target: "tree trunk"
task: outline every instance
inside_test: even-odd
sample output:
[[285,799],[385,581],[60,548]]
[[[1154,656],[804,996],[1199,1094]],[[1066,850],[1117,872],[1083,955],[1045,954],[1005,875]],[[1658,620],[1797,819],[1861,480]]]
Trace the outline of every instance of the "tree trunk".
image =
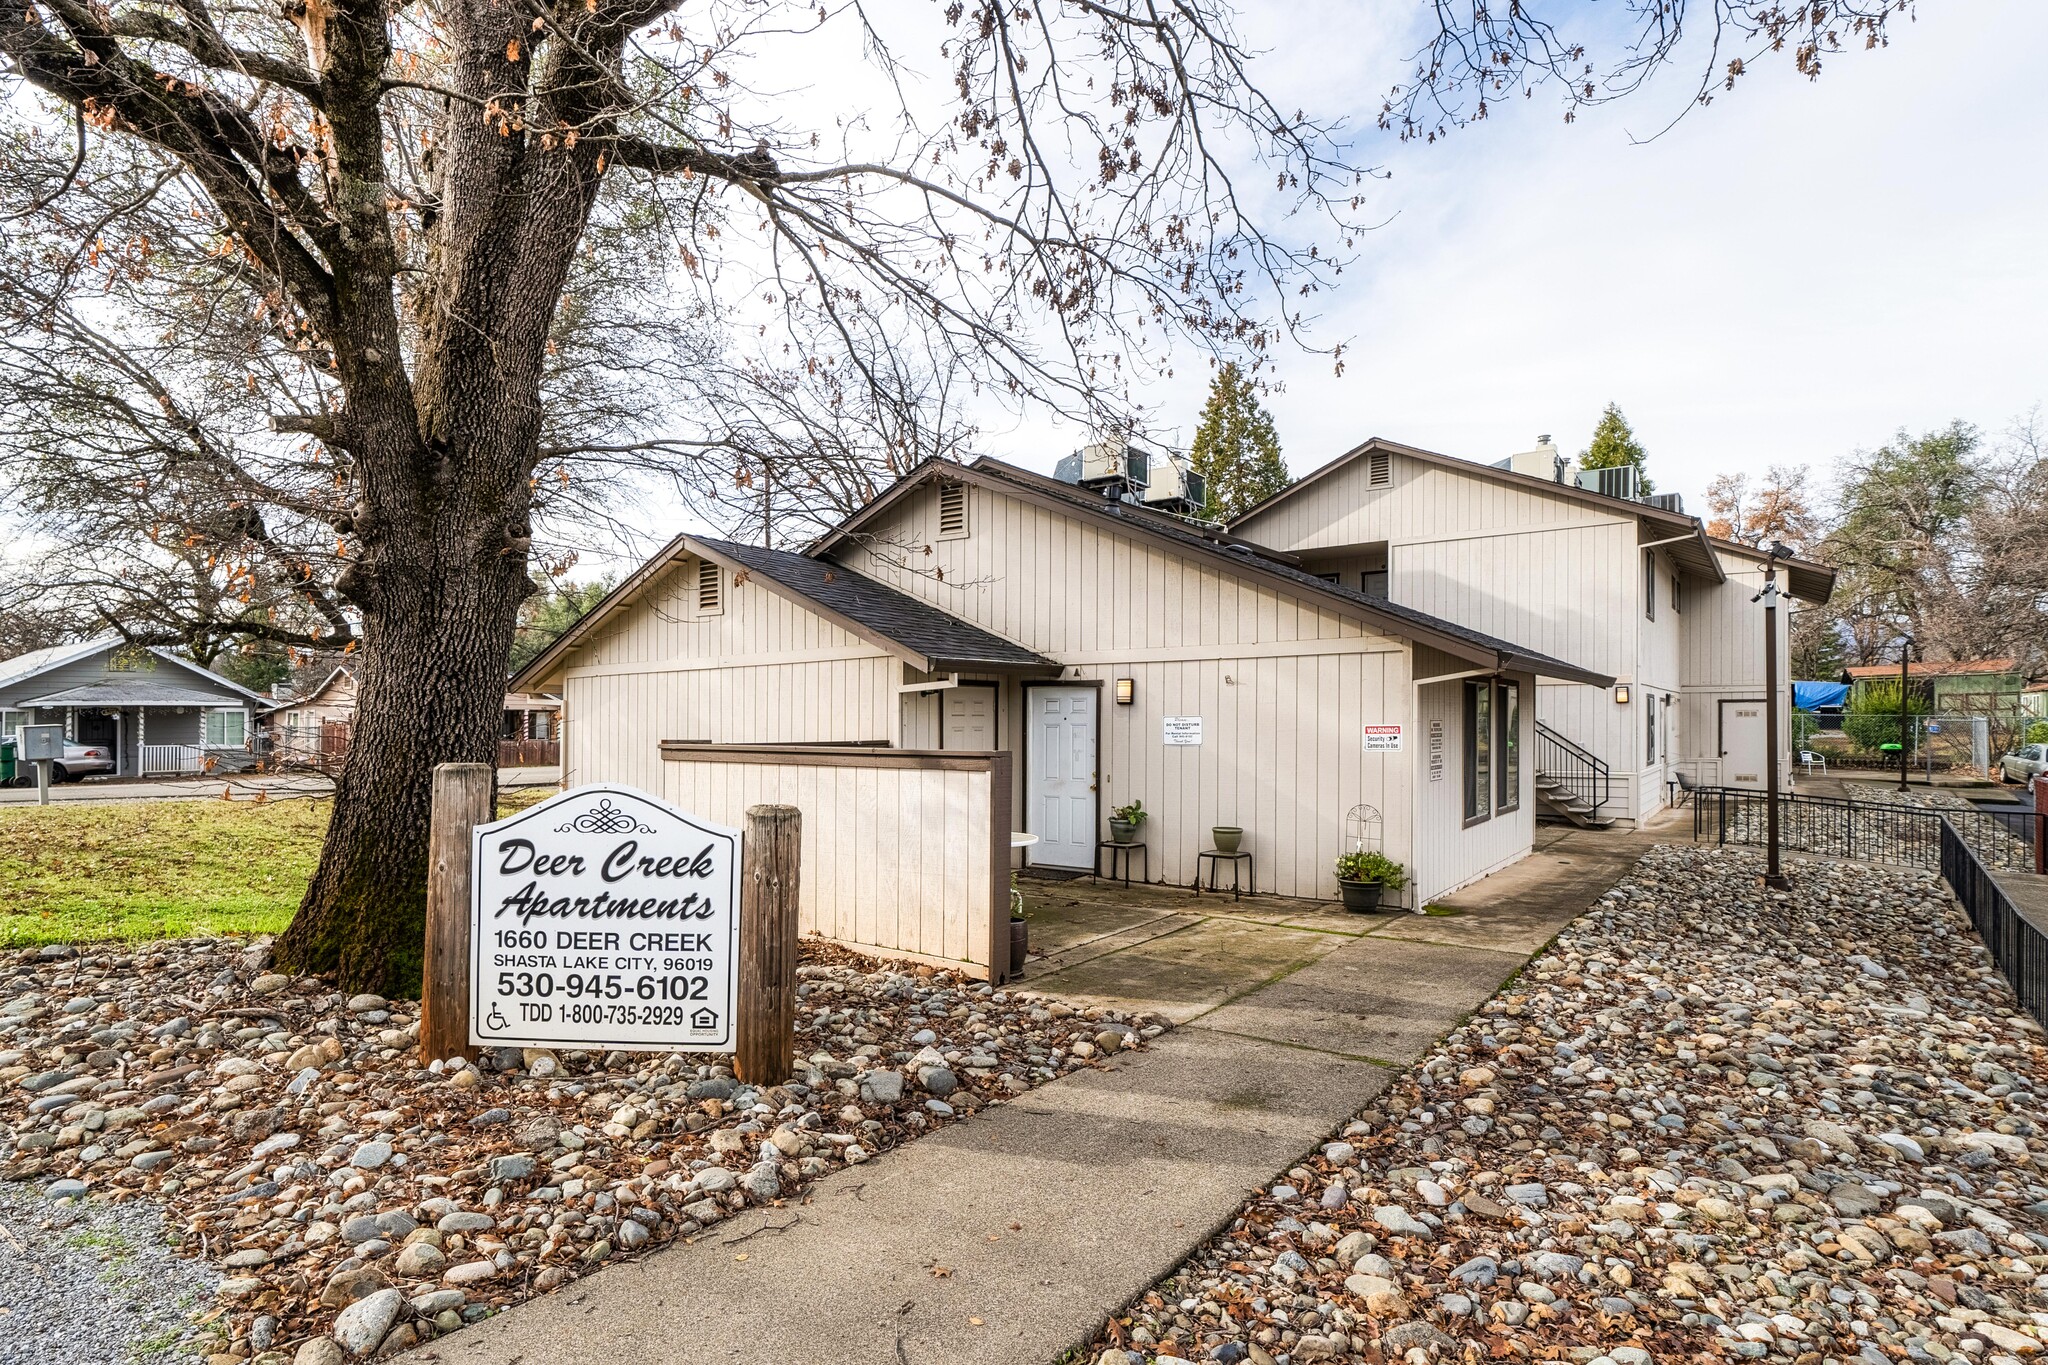
[[[418,993],[424,950],[425,895],[433,768],[443,761],[495,763],[508,657],[518,605],[531,590],[524,551],[500,544],[481,555],[473,548],[482,528],[494,543],[500,519],[484,518],[482,527],[451,514],[452,529],[441,546],[388,546],[397,552],[369,570],[375,589],[364,594],[376,607],[365,610],[361,672],[351,745],[340,779],[319,866],[292,925],[277,943],[279,961],[293,971],[329,974],[348,989],[405,997]],[[417,551],[437,549],[428,563],[401,573],[390,562],[419,562]]]

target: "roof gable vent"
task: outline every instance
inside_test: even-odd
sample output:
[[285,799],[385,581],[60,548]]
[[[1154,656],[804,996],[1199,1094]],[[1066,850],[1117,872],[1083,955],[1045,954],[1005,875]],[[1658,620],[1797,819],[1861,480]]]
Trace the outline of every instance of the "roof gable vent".
[[699,558],[697,577],[697,607],[701,614],[716,614],[722,612],[722,581],[719,567],[713,560]]
[[1367,482],[1369,488],[1383,488],[1391,486],[1391,454],[1384,450],[1374,450],[1367,455]]
[[968,533],[968,491],[965,484],[955,482],[940,484],[938,499],[938,538],[943,539],[965,538]]

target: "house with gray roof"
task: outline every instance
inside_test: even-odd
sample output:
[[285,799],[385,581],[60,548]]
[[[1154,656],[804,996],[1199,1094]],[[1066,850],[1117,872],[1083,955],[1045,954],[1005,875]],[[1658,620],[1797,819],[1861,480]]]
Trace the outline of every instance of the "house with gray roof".
[[249,764],[255,716],[268,704],[265,697],[164,648],[129,644],[116,635],[52,647],[0,661],[0,734],[12,736],[25,724],[62,724],[68,741],[108,748],[115,754],[118,776],[194,774],[219,768],[240,769]]
[[[1313,572],[1300,559],[1124,497],[987,460],[925,463],[800,553],[679,535],[513,679],[512,687],[561,695],[563,780],[665,791],[664,757],[693,745],[780,746],[815,757],[823,746],[924,755],[1004,753],[1019,861],[1059,871],[1094,868],[1113,808],[1142,804],[1140,877],[1183,885],[1214,874],[1215,828],[1240,828],[1242,855],[1222,875],[1260,892],[1333,899],[1338,854],[1378,850],[1408,868],[1401,903],[1416,906],[1526,856],[1533,845],[1533,695],[1538,680],[1597,691],[1613,684],[1609,673]],[[861,779],[841,778],[858,802]]]

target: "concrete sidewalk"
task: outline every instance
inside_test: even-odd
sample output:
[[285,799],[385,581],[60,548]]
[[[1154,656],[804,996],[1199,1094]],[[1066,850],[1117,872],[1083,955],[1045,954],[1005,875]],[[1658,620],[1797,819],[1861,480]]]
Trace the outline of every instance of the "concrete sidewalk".
[[1103,1322],[1231,1219],[1245,1198],[1365,1106],[1617,878],[1653,840],[1637,834],[1544,831],[1533,857],[1443,902],[1457,915],[1348,917],[1308,904],[1135,896],[1103,898],[1102,912],[1059,953],[1060,971],[1033,974],[1028,987],[1068,999],[1129,998],[1185,1021],[1144,1052],[1120,1055],[818,1183],[801,1205],[745,1212],[687,1245],[610,1269],[411,1353],[407,1359],[502,1365],[805,1361],[807,1365],[1018,1365],[1051,1360],[1091,1338]]

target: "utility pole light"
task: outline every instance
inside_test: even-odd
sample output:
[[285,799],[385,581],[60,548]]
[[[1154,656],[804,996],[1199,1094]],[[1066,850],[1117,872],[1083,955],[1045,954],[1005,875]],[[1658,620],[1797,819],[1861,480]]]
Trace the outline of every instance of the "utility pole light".
[[1780,777],[1781,773],[1777,625],[1778,586],[1776,577],[1778,560],[1791,554],[1782,541],[1774,541],[1769,549],[1764,586],[1758,596],[1764,603],[1765,628],[1767,787],[1767,868],[1764,880],[1767,889],[1790,890],[1793,882],[1782,870],[1780,840]]

